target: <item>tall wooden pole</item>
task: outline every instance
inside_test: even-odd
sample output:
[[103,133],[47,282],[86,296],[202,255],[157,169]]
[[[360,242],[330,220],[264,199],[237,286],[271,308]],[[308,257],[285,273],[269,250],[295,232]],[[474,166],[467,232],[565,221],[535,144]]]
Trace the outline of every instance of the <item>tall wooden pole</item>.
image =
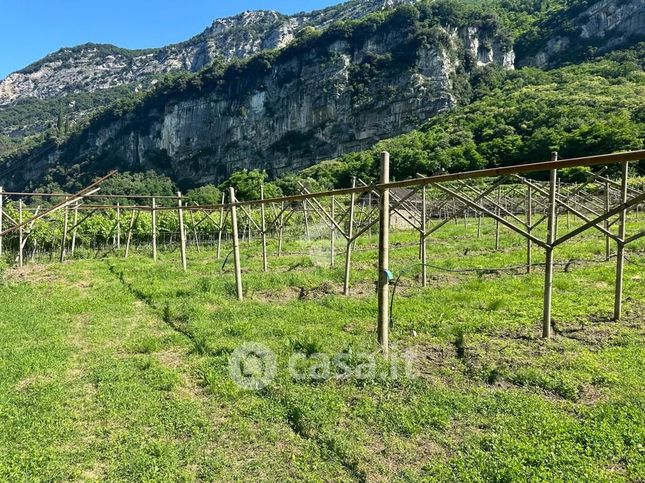
[[24,263],[23,250],[23,245],[24,245],[23,241],[24,237],[23,222],[23,206],[22,199],[19,199],[19,220],[18,218],[19,224],[19,256],[18,254],[19,267],[22,267]]
[[[389,352],[389,252],[389,222],[390,220],[389,205],[390,194],[388,188],[381,190],[380,203],[379,244],[379,253],[378,268],[379,272],[378,285],[378,340],[382,347],[384,355],[387,356]],[[389,183],[390,161],[389,153],[383,152],[381,160],[381,170],[380,183],[385,184]]]
[[71,248],[70,254],[71,252],[71,254],[72,259],[74,257],[76,245],[77,233],[78,214],[79,206],[79,202],[77,201],[74,208],[73,225]]
[[132,235],[134,227],[135,221],[136,212],[134,209],[132,212],[131,218],[128,229],[126,240],[126,244],[124,258],[128,258],[132,239]]
[[[621,210],[619,217],[618,239],[615,293],[614,320],[619,321],[622,316],[622,302],[624,278],[625,248],[624,241],[626,234],[627,210]],[[629,173],[629,163],[625,162],[622,166],[622,171],[621,194],[620,203],[623,204],[627,202],[628,175]]]
[[[610,199],[610,184],[608,180],[605,183],[605,195],[604,199],[605,203],[605,212],[609,212],[611,200]],[[607,234],[605,237],[605,245],[606,261],[609,261],[611,257],[611,242],[610,238]],[[604,223],[605,230],[609,231],[610,227],[610,222],[608,218]]]
[[217,256],[217,260],[221,259],[221,249],[222,235],[224,227],[224,208],[223,206],[225,202],[225,193],[222,193],[222,197],[220,210],[219,227],[218,231]]
[[241,267],[240,252],[238,228],[237,211],[235,204],[236,200],[234,187],[229,187],[229,198],[231,205],[231,216],[233,236],[234,272],[235,270],[236,291],[238,300],[243,301],[243,291],[241,273]]
[[179,219],[180,239],[180,246],[181,262],[183,270],[186,271],[187,269],[186,241],[186,235],[184,222],[183,207],[181,191],[177,193],[178,201],[178,215]]
[[284,200],[281,204],[281,209],[279,225],[279,229],[278,252],[278,257],[282,256],[283,245],[284,235],[284,214],[285,204]]
[[[331,222],[330,252],[330,267],[334,269],[335,263],[335,248],[336,228],[335,224]],[[330,215],[332,219],[335,219],[335,197],[332,195],[331,200]]]
[[120,250],[121,244],[121,230],[120,221],[121,217],[120,204],[121,203],[117,202],[116,216],[117,220],[116,229],[116,248]]
[[[554,266],[553,249],[552,245],[555,240],[556,232],[556,218],[557,214],[556,209],[557,183],[557,170],[550,170],[549,208],[548,218],[546,258],[545,271],[544,303],[543,324],[543,338],[551,338],[552,334],[552,308],[553,280]],[[557,153],[553,153],[552,160],[557,160]]]
[[[261,216],[261,234],[262,246],[263,268],[263,272],[268,272],[268,265],[267,242],[267,234],[265,206],[263,202],[260,206]],[[264,187],[265,186],[261,185],[260,192],[261,196],[261,200],[264,200]]]
[[[528,185],[527,190],[527,201],[526,214],[527,231],[530,235],[532,231],[532,214],[533,210],[532,187]],[[530,239],[527,239],[527,273],[531,274],[532,270],[532,243]]]
[[421,251],[422,277],[422,287],[427,287],[427,226],[427,195],[426,186],[423,186],[422,191],[422,199],[421,222]]
[[152,208],[151,212],[152,222],[152,241],[153,261],[157,261],[158,257],[157,250],[157,219],[156,202],[156,198],[152,197]]
[[[499,220],[496,221],[495,244],[495,249],[498,250],[500,249],[500,224]],[[502,186],[498,187],[497,200],[496,214],[501,217],[501,212],[500,208],[501,202],[501,187]]]
[[307,200],[303,200],[303,208],[305,227],[306,238],[309,242],[310,238],[310,232],[309,225],[307,204]]
[[[372,191],[368,192],[368,214],[372,207]],[[372,227],[371,224],[368,230],[368,235],[370,239],[372,236]]]
[[193,230],[192,229],[195,242],[195,244],[197,252],[200,252],[200,248],[198,235],[197,228],[195,221],[194,213],[193,210],[190,210],[190,217]]
[[[61,264],[65,261],[66,251],[66,246],[68,227],[68,216],[69,210],[67,205],[64,210],[63,227],[62,237],[61,241],[60,260]],[[21,243],[22,245],[22,240]]]
[[[343,292],[345,296],[349,296],[350,284],[351,258],[353,241],[353,227],[354,223],[355,201],[355,193],[351,193],[350,198],[349,216],[348,225],[348,237],[346,249],[344,282],[344,288]],[[356,184],[356,177],[353,177],[352,187],[355,188]]]

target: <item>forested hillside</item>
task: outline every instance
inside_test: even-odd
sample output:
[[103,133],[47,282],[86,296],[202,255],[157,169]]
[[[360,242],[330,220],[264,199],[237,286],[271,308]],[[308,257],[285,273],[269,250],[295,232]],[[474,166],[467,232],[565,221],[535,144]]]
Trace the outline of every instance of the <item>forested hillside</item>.
[[[643,71],[645,44],[639,42],[645,5],[641,0],[496,0],[420,2],[354,20],[338,21],[323,31],[305,27],[288,47],[227,64],[220,61],[197,73],[170,73],[150,91],[135,92],[129,85],[104,93],[99,103],[91,93],[69,98],[86,106],[100,105],[113,96],[118,100],[87,119],[70,122],[65,107],[54,98],[45,104],[19,104],[0,113],[0,128],[33,118],[49,119],[49,129],[39,135],[12,140],[0,137],[0,164],[0,182],[35,189],[76,189],[101,172],[116,167],[123,171],[149,172],[135,185],[145,192],[145,181],[158,176],[186,190],[210,183],[240,183],[271,177],[276,191],[293,192],[300,177],[317,187],[346,186],[354,174],[366,180],[374,179],[377,153],[386,148],[393,154],[393,175],[398,179],[444,170],[460,170],[544,160],[553,149],[568,157],[643,147],[645,83]],[[333,96],[347,97],[333,109],[346,109],[340,125],[322,118],[317,103],[328,103]],[[312,85],[303,88],[307,81],[302,69],[284,68],[295,61],[308,68],[313,79],[332,74],[326,87]],[[241,139],[225,134],[211,140],[200,132],[218,133],[217,122],[232,123]],[[259,151],[260,140],[279,131],[274,122],[291,126]],[[400,102],[417,105],[401,126]],[[200,112],[204,103],[220,103],[225,98],[227,108]],[[273,81],[286,102],[271,104]],[[409,82],[420,74],[427,77],[422,89]],[[427,93],[422,101],[405,96],[414,91]],[[292,119],[317,118],[317,125],[306,119],[295,128]],[[314,93],[321,98],[302,104],[302,98]],[[167,141],[157,141],[168,134],[168,122],[175,131]],[[357,62],[345,70],[339,60]],[[519,68],[509,71],[514,54]],[[296,174],[294,168],[316,164]],[[338,113],[329,111],[329,119],[339,119]],[[558,50],[576,43],[565,54]],[[348,129],[349,118],[357,127]],[[28,166],[31,175],[22,176]],[[401,132],[405,134],[380,141]]]

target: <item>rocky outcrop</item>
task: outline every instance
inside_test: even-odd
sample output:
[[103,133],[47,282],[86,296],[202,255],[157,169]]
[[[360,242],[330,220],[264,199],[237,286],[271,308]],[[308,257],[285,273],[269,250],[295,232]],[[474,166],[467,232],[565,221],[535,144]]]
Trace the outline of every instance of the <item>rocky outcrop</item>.
[[107,45],[90,44],[61,50],[0,81],[0,107],[30,98],[45,99],[68,94],[94,91],[131,83],[140,83],[142,88],[155,82],[155,76],[173,71],[198,71],[218,59],[244,58],[265,50],[281,48],[288,44],[299,30],[306,26],[324,28],[338,20],[358,18],[373,12],[405,3],[413,3],[417,0],[359,0],[315,12],[287,16],[271,11],[245,12],[233,17],[215,20],[212,25],[200,34],[185,42],[157,49],[134,51]]
[[645,0],[601,0],[582,8],[578,5],[558,17],[558,21],[553,22],[545,31],[552,35],[543,35],[545,41],[532,43],[531,48],[525,52],[520,52],[520,66],[533,66],[541,68],[553,67],[569,61],[574,61],[600,54],[645,40]]
[[221,181],[235,171],[246,168],[264,168],[274,176],[352,151],[367,148],[380,139],[411,130],[429,118],[456,105],[460,95],[458,89],[469,78],[465,68],[493,64],[513,68],[512,51],[494,30],[474,28],[445,29],[437,33],[437,42],[411,42],[409,34],[384,28],[364,40],[338,40],[282,55],[264,72],[242,72],[239,78],[221,79],[194,93],[171,96],[163,101],[157,98],[126,116],[99,120],[62,146],[50,145],[27,156],[10,161],[7,169],[17,166],[10,179],[2,180],[6,187],[35,185],[49,173],[66,174],[71,168],[89,175],[114,167],[130,171],[153,169],[168,174],[186,186]]

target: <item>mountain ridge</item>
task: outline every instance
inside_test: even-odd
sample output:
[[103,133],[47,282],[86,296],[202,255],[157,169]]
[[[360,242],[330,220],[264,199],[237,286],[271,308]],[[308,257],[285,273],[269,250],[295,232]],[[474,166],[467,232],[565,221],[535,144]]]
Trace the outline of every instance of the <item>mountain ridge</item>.
[[362,17],[370,13],[407,3],[415,3],[417,0],[353,0],[342,4],[313,12],[287,15],[271,10],[246,11],[233,16],[217,19],[202,32],[182,42],[156,48],[142,49],[127,49],[109,44],[86,43],[78,46],[62,48],[0,80],[0,107],[28,98],[44,99],[66,94],[114,87],[125,84],[154,82],[154,75],[183,70],[195,72],[207,66],[218,59],[229,60],[248,57],[261,51],[282,48],[294,38],[298,30],[305,27],[324,28],[334,22]]
[[[70,136],[61,115],[55,132],[51,128],[34,147],[7,158],[0,181],[7,186],[36,186],[55,172],[57,181],[116,167],[125,171],[156,170],[187,186],[219,182],[237,170],[261,168],[276,176],[349,153],[364,150],[381,140],[412,130],[436,115],[467,103],[477,83],[501,82],[494,69],[509,70],[517,64],[550,68],[561,63],[577,63],[638,39],[645,27],[640,20],[645,13],[645,0],[558,0],[554,9],[539,14],[547,0],[534,0],[529,6],[514,0],[480,0],[476,2],[399,0],[397,9],[361,16],[363,2],[351,2],[327,9],[317,18],[338,18],[338,9],[347,16],[358,15],[359,21],[332,22],[326,30],[304,28],[282,49],[265,49],[240,61],[216,62],[196,73],[164,78],[148,94],[123,95],[119,101],[93,118],[85,128],[73,128]],[[568,38],[569,49],[551,49],[552,39]],[[379,11],[393,2],[373,1],[368,4]],[[213,30],[231,32],[229,26],[213,23]],[[255,13],[231,17],[252,22]],[[397,21],[389,27],[382,27],[393,18]],[[514,42],[511,31],[520,39]]]

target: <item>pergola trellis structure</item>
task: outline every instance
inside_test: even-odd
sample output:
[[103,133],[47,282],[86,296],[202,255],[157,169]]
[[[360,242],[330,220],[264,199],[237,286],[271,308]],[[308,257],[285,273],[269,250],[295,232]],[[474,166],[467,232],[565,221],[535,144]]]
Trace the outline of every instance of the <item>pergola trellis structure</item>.
[[[237,298],[244,299],[240,251],[240,223],[250,239],[252,230],[259,234],[262,247],[262,270],[269,271],[268,236],[277,235],[279,257],[282,253],[284,233],[290,220],[297,216],[303,217],[306,240],[310,238],[310,222],[316,218],[330,231],[330,266],[334,265],[337,236],[341,235],[345,242],[345,267],[343,293],[349,295],[352,250],[357,240],[378,225],[379,239],[379,267],[377,288],[379,304],[378,327],[379,340],[387,353],[389,320],[389,286],[392,276],[389,270],[389,229],[392,216],[397,217],[419,233],[420,280],[423,287],[427,286],[427,242],[432,235],[451,222],[458,223],[461,216],[467,224],[468,214],[475,214],[480,237],[482,216],[495,220],[495,247],[499,248],[500,228],[505,227],[526,240],[526,271],[532,271],[534,246],[545,250],[545,268],[543,336],[547,338],[552,336],[552,306],[554,253],[559,246],[589,230],[599,231],[606,238],[606,259],[610,259],[611,241],[617,245],[614,319],[620,320],[622,312],[625,247],[645,236],[645,231],[627,235],[626,228],[628,211],[635,210],[638,221],[640,203],[645,202],[645,191],[628,186],[629,162],[645,159],[645,151],[631,152],[562,160],[555,154],[547,162],[425,177],[396,182],[389,182],[389,154],[382,154],[380,183],[371,186],[355,178],[351,188],[313,193],[302,183],[298,195],[265,199],[263,188],[259,200],[237,201],[233,187],[219,205],[202,206],[185,204],[181,192],[174,196],[96,195],[100,184],[105,177],[75,195],[0,192],[0,255],[3,237],[19,232],[18,264],[23,264],[23,249],[34,223],[60,210],[65,209],[60,255],[61,261],[65,259],[68,236],[72,232],[71,250],[74,250],[77,230],[90,215],[100,210],[113,209],[118,213],[113,231],[119,232],[122,211],[131,210],[126,238],[125,257],[129,252],[133,229],[140,212],[149,211],[152,216],[152,257],[157,260],[157,213],[170,210],[176,211],[179,219],[179,245],[182,268],[188,269],[186,250],[187,243],[186,212],[191,217],[193,232],[198,247],[197,227],[208,219],[217,230],[217,259],[221,257],[222,236],[230,229]],[[66,199],[45,212],[37,208],[33,215],[24,219],[22,199],[18,201],[19,215],[16,221],[3,210],[4,196],[60,196]],[[573,185],[561,184],[558,179],[558,170],[583,166],[598,166],[621,164],[621,179],[617,182],[605,176],[605,168],[589,176],[586,182]],[[129,198],[148,203],[131,206],[92,204],[92,198],[112,199]],[[549,172],[548,182],[535,181],[525,175]],[[558,215],[566,214],[566,234],[558,226]],[[576,217],[582,225],[570,230],[570,217]],[[177,206],[160,206],[156,203],[162,197]],[[535,233],[546,226],[546,236],[543,240]],[[203,214],[201,221],[194,223],[195,212]],[[115,234],[115,245],[120,246],[121,234]],[[69,226],[68,213],[73,210],[73,220]],[[79,219],[79,211],[90,212]],[[485,179],[493,180],[487,184],[481,182]],[[429,201],[429,188],[433,196]]]

